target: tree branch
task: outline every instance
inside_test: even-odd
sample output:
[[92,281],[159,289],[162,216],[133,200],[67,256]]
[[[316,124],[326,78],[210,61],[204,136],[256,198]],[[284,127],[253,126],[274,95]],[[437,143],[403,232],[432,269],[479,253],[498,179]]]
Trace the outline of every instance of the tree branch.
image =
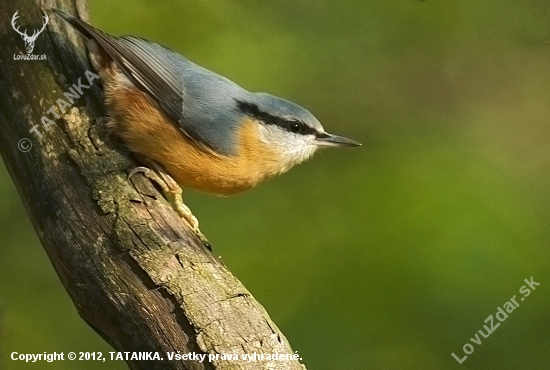
[[[118,351],[158,352],[163,361],[128,360],[131,369],[304,369],[297,360],[249,362],[214,359],[214,354],[293,354],[289,344],[261,306],[223,264],[205,248],[148,180],[138,175],[129,183],[126,173],[138,165],[115,138],[110,138],[100,117],[104,116],[99,80],[93,79],[82,41],[56,17],[51,16],[46,30],[37,38],[34,54],[47,56],[47,60],[15,60],[26,53],[22,39],[7,22],[0,22],[2,52],[0,56],[0,128],[0,151],[36,231],[57,273],[83,319]],[[9,16],[19,9],[21,29],[39,27],[42,20],[41,9],[31,0],[10,1],[0,0],[0,6]],[[211,354],[210,361],[169,360],[166,352]],[[76,6],[71,1],[57,1],[57,6],[68,11]],[[86,16],[85,4],[79,3],[79,15]]]

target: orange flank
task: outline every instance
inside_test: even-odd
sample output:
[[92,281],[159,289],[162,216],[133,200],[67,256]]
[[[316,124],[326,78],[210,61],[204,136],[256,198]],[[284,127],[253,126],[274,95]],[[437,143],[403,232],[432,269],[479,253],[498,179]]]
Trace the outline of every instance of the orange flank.
[[109,126],[126,144],[131,151],[142,155],[160,164],[171,177],[181,186],[216,195],[232,195],[248,190],[264,180],[286,170],[282,166],[278,154],[259,139],[258,124],[248,117],[244,123],[240,125],[241,129],[236,138],[239,150],[233,156],[223,156],[202,145],[197,145],[163,115],[143,92],[132,86],[121,83],[116,71],[110,69],[101,75],[105,83],[106,102],[110,109],[111,119]]

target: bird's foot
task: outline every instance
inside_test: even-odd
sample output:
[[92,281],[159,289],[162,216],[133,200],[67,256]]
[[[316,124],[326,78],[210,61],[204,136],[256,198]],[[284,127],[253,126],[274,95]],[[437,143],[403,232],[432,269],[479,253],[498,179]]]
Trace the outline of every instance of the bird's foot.
[[188,206],[183,203],[182,194],[182,190],[175,180],[162,169],[159,165],[152,163],[153,170],[147,167],[136,167],[129,173],[128,178],[132,177],[138,173],[142,173],[147,178],[159,185],[164,195],[178,214],[181,217],[190,225],[192,229],[206,247],[211,250],[211,245],[206,238],[200,231],[198,219],[194,216]]

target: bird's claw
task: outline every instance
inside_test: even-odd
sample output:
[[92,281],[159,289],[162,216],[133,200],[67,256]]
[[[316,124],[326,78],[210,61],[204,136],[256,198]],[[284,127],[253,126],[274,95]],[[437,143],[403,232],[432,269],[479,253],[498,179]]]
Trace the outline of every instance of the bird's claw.
[[147,167],[141,166],[134,168],[128,175],[128,179],[130,179],[138,173],[142,174],[147,178],[159,185],[164,195],[177,213],[181,217],[188,223],[196,235],[207,248],[211,250],[211,245],[206,238],[200,231],[198,219],[194,216],[188,206],[183,203],[181,187],[177,184],[175,180],[171,177],[158,165],[153,165],[154,170]]

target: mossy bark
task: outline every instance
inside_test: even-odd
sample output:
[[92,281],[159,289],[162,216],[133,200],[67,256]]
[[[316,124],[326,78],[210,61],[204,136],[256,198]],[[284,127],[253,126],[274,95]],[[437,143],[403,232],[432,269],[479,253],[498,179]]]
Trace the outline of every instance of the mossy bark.
[[[287,341],[262,307],[224,265],[206,249],[149,181],[138,175],[130,182],[126,173],[139,164],[124,150],[122,144],[106,133],[100,82],[86,71],[92,72],[83,43],[59,18],[51,14],[47,28],[37,39],[34,54],[46,55],[47,60],[15,60],[26,53],[22,39],[6,20],[18,9],[23,30],[40,27],[42,9],[52,5],[52,1],[0,0],[0,8],[6,19],[0,23],[1,46],[0,61],[0,151],[36,231],[57,273],[83,319],[118,351],[160,352],[163,361],[127,361],[131,369],[304,369],[298,361],[267,361],[259,362],[214,360],[201,362],[168,359],[166,352],[208,354],[253,354],[293,353]],[[86,17],[85,3],[58,0],[55,5],[73,14],[77,8],[79,16]],[[72,103],[65,93],[76,91],[74,85],[81,87],[82,95]]]

